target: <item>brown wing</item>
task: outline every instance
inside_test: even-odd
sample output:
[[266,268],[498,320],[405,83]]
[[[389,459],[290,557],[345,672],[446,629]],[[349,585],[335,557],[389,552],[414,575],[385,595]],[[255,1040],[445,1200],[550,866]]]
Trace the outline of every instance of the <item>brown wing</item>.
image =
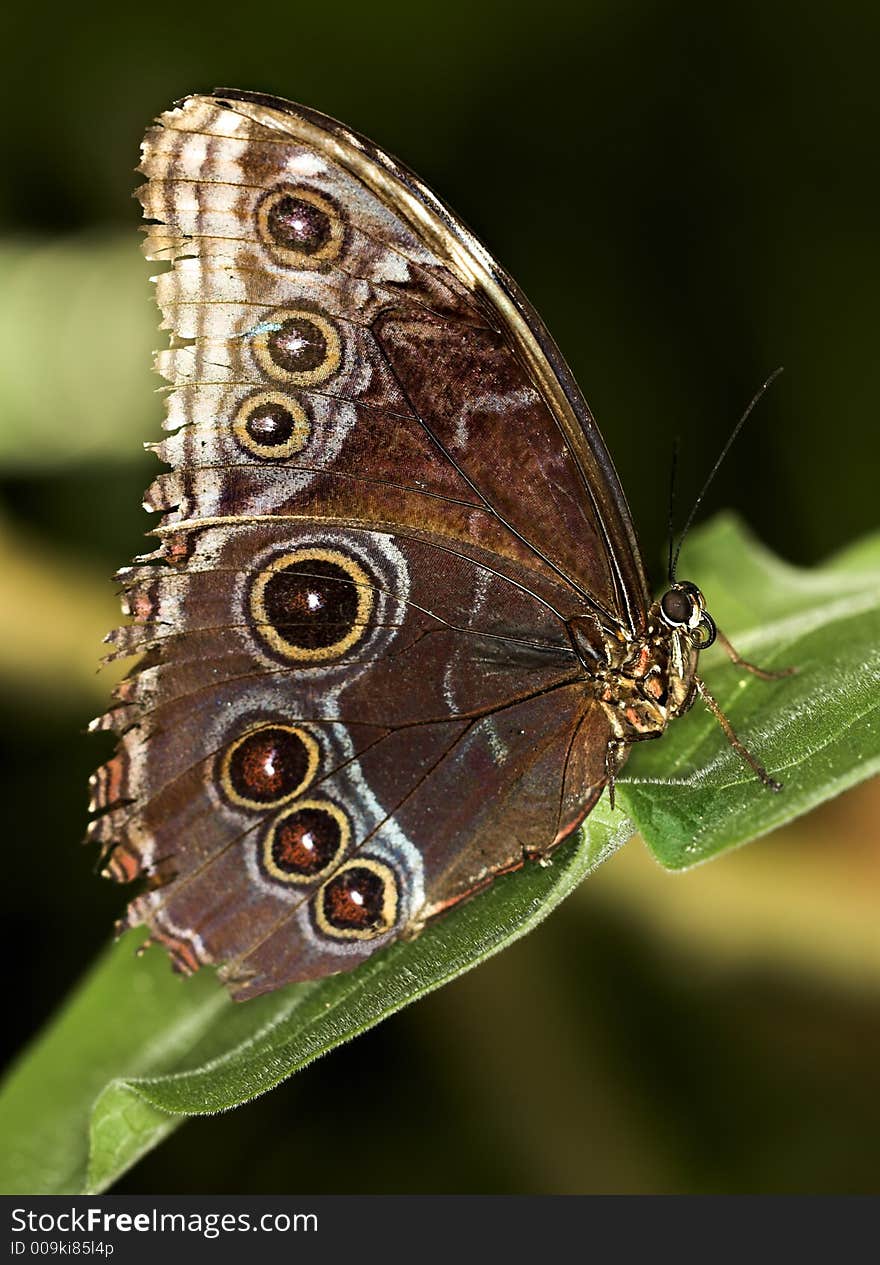
[[[186,970],[205,962],[225,963],[224,976],[239,998],[349,967],[412,926],[442,911],[534,854],[546,853],[582,819],[604,787],[608,719],[589,696],[546,585],[543,600],[521,582],[526,572],[491,556],[466,556],[429,542],[316,520],[229,523],[201,528],[185,570],[134,569],[124,574],[125,602],[137,621],[113,635],[120,654],[146,651],[138,670],[122,684],[117,707],[100,723],[121,733],[118,753],[95,777],[93,839],[106,850],[105,873],[122,882],[146,873],[150,890],[130,906],[127,924],[146,923]],[[342,906],[333,919],[324,908],[338,885],[354,874],[376,905]],[[312,623],[299,594],[319,594],[323,606]]]
[[164,117],[144,142],[147,254],[175,262],[158,280],[158,297],[174,342],[158,366],[172,384],[162,456],[173,468],[154,483],[146,503],[164,512],[160,553],[121,575],[133,624],[114,633],[116,654],[146,653],[101,724],[122,734],[118,754],[95,777],[93,836],[107,849],[106,871],[121,880],[146,873],[150,890],[131,905],[129,922],[145,921],[187,968],[220,961],[239,996],[343,968],[567,834],[602,792],[608,723],[587,696],[564,622],[588,608],[610,625],[636,626],[644,617],[644,585],[626,510],[596,429],[542,346],[543,333],[486,255],[410,175],[338,125],[278,102],[192,98]]
[[[626,503],[604,443],[560,355],[533,309],[470,232],[407,169],[333,120],[273,98],[229,93],[222,98],[191,98],[148,135],[142,169],[151,179],[141,194],[146,215],[161,223],[146,239],[149,257],[177,259],[177,267],[159,280],[158,297],[170,329],[195,344],[160,358],[159,370],[180,381],[216,388],[205,401],[210,427],[218,405],[229,412],[254,357],[254,330],[273,323],[295,298],[324,312],[340,339],[340,366],[331,374],[320,368],[312,383],[292,383],[275,360],[271,380],[314,396],[361,406],[334,418],[296,459],[298,464],[334,468],[335,495],[349,503],[344,471],[356,462],[380,479],[391,469],[399,486],[394,518],[470,538],[566,578],[585,603],[634,632],[644,626],[647,586]],[[309,256],[295,250],[294,218],[308,219],[308,207],[331,223],[326,242]],[[286,498],[284,475],[256,475],[272,513]],[[214,509],[198,478],[188,490],[187,518]],[[170,425],[193,418],[190,392],[170,408]],[[228,459],[198,435],[201,462]],[[431,505],[431,492],[463,501],[457,516],[447,503]],[[334,450],[345,426],[349,435],[344,458]],[[370,415],[365,408],[384,412],[379,435]]]

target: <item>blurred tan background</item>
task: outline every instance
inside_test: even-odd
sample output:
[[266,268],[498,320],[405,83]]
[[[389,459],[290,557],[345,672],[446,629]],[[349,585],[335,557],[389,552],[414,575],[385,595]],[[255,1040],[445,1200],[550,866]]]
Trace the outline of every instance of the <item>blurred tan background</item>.
[[[776,363],[787,367],[718,478],[711,505],[735,507],[772,549],[805,566],[876,526],[878,361],[876,310],[879,276],[876,69],[880,14],[875,5],[775,4],[506,3],[262,5],[245,9],[219,1],[160,13],[97,3],[65,20],[35,8],[6,15],[0,210],[0,745],[6,839],[2,929],[7,985],[6,1055],[34,1032],[107,939],[122,894],[91,875],[92,858],[77,846],[85,821],[85,778],[108,748],[81,731],[106,700],[111,678],[95,673],[102,635],[118,618],[110,573],[143,546],[147,520],[138,506],[154,465],[140,444],[158,436],[161,405],[148,361],[159,342],[131,195],[139,139],[151,118],[182,94],[223,84],[280,93],[341,117],[411,164],[471,223],[538,305],[581,381],[619,467],[649,562],[661,578],[669,446],[680,433],[682,502],[695,492],[745,401]],[[125,1191],[445,1191],[553,1193],[615,1191],[876,1191],[880,1185],[880,784],[870,783],[754,846],[682,876],[665,876],[634,841],[536,933],[481,969],[314,1066],[262,1101],[224,1117],[190,1123],[124,1180]]]

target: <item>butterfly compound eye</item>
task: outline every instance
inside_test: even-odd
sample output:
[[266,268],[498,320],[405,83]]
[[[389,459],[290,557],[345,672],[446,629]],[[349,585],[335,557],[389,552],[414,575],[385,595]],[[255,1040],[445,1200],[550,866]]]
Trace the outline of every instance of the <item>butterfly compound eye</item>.
[[661,600],[660,605],[662,614],[666,622],[673,626],[687,625],[691,620],[695,606],[694,600],[690,594],[681,589],[677,588],[668,590]]

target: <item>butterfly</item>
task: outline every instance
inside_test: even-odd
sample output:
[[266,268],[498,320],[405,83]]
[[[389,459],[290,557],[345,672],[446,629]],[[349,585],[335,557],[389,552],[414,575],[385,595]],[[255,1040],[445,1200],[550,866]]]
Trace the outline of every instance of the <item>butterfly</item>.
[[[633,742],[657,737],[701,695],[718,712],[697,671],[700,652],[718,635],[699,588],[674,578],[659,601],[652,601],[626,500],[598,429],[553,340],[521,292],[464,225],[411,172],[361,136],[313,110],[257,93],[222,90],[190,97],[160,117],[143,143],[145,254],[172,266],[156,278],[157,297],[172,344],[156,360],[168,387],[165,441],[152,447],[167,467],[147,492],[145,508],[161,513],[159,549],[118,573],[129,623],[110,634],[111,657],[141,656],[94,727],[118,733],[118,751],[92,778],[92,837],[102,848],[102,872],[120,882],[143,880],[121,926],[146,925],[182,972],[214,963],[236,999],[348,969],[488,886],[496,877],[550,856],[613,784]],[[720,717],[736,747],[770,786],[775,784]]]

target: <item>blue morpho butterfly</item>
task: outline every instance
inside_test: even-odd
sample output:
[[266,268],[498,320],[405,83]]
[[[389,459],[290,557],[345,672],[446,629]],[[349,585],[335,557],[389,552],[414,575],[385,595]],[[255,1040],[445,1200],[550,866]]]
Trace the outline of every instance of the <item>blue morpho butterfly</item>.
[[183,971],[214,962],[236,998],[351,968],[403,933],[409,934],[507,872],[550,854],[610,789],[632,743],[658,736],[701,695],[735,747],[767,787],[779,787],[737,739],[697,672],[700,652],[717,638],[745,668],[712,621],[699,588],[669,572],[669,589],[652,602],[627,503],[597,426],[554,342],[518,288],[460,221],[405,167],[342,125],[303,107],[256,93],[222,91],[188,98],[162,116],[144,139],[142,165],[147,257],[173,265],[157,278],[157,297],[172,341],[156,365],[169,384],[165,441],[154,448],[168,467],[147,493],[146,508],[162,512],[159,550],[120,572],[129,624],[111,635],[115,656],[142,655],[97,726],[119,733],[118,752],[93,778],[93,836],[104,848],[103,872],[117,880],[145,879],[123,925],[146,924]]

